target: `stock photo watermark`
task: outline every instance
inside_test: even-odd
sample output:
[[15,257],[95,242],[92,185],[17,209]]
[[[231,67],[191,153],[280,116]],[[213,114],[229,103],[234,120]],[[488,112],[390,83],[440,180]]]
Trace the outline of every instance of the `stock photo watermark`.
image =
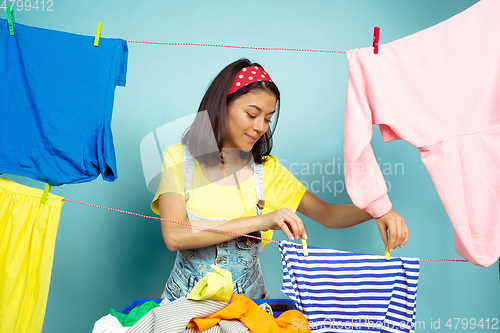
[[[346,183],[351,190],[364,193],[372,191],[379,192],[383,191],[390,192],[392,187],[391,183],[383,177],[403,176],[405,172],[404,163],[381,163],[380,158],[370,164],[360,163],[344,163],[343,158],[334,155],[325,162],[297,162],[279,158],[279,163],[293,175],[311,192],[315,194],[331,194],[335,197],[347,191]],[[196,117],[211,130],[209,117],[207,111],[201,111],[169,122],[159,127],[145,136],[140,145],[141,158],[144,176],[148,190],[152,193],[156,193],[161,180],[161,173],[167,168],[176,169],[179,173],[181,168],[180,164],[167,166],[162,163],[162,158],[164,150],[171,145],[180,143],[180,139],[185,131],[190,127]],[[214,135],[206,140],[206,146],[200,155],[218,153],[219,151]],[[293,184],[281,184],[277,185],[276,190],[290,191]],[[230,175],[237,179],[237,171]]]
[[[382,182],[375,180],[362,180],[358,182],[354,182],[349,176],[344,180],[346,168],[350,168],[352,175],[367,175],[371,177],[381,172],[382,176],[400,176],[404,175],[404,163],[381,163],[379,158],[376,164],[368,165],[364,163],[344,163],[342,158],[338,157],[332,157],[331,162],[324,163],[316,162],[311,163],[307,162],[298,163],[294,162],[290,163],[285,159],[280,160],[280,163],[286,168],[311,192],[316,194],[321,193],[332,193],[334,197],[346,191],[346,182],[350,182],[350,186],[356,189],[356,191],[365,193],[371,191],[385,191],[390,192],[392,186],[389,180],[385,180]],[[302,177],[314,178],[312,180],[301,180]]]
[[389,320],[376,320],[372,318],[363,318],[347,320],[328,318],[322,320],[312,321],[305,321],[295,317],[292,321],[292,329],[303,329],[320,330],[318,329],[345,330],[355,332],[358,330],[369,330],[380,331],[381,329],[398,330],[403,330],[414,329],[415,331],[424,330],[464,330],[468,329],[477,330],[499,330],[498,318],[441,318],[431,319],[427,321],[417,321],[411,322],[403,321],[397,322]]
[[17,11],[47,11],[45,12],[53,11],[53,6],[54,4],[52,0],[1,0],[1,4],[0,9],[5,10],[7,6]]

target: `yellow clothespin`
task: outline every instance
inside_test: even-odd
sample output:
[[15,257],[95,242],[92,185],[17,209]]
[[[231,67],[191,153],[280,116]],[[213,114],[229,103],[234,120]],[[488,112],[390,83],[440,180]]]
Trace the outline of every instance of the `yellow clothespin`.
[[102,23],[100,22],[98,22],[97,27],[96,34],[94,42],[94,46],[98,47],[97,46],[99,45],[99,41],[101,36],[102,27]]
[[391,255],[389,251],[388,250],[389,238],[388,238],[386,247],[385,252],[385,258],[386,260],[390,260],[390,255]]
[[302,238],[301,238],[303,253],[306,258],[308,256],[307,243],[306,239]]
[[46,202],[49,192],[50,194],[51,187],[47,182],[45,185],[44,192],[41,199],[41,202],[44,203]]

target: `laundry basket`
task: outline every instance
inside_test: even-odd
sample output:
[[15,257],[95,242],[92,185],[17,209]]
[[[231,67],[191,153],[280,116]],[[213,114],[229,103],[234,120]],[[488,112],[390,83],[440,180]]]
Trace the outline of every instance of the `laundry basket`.
[[[284,312],[290,310],[297,310],[297,309],[292,301],[288,299],[253,299],[254,302],[259,305],[265,303],[269,304],[273,310],[273,314],[274,318],[278,317]],[[128,314],[132,309],[146,302],[150,301],[154,301],[159,304],[163,299],[138,299],[131,302],[118,312],[125,314]]]

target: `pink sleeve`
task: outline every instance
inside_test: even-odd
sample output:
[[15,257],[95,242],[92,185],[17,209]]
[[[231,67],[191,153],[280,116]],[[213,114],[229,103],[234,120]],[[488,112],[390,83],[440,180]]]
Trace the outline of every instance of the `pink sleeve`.
[[389,212],[392,206],[388,196],[385,181],[377,163],[370,143],[373,131],[373,118],[369,100],[365,88],[366,84],[358,69],[359,65],[356,56],[357,50],[347,52],[349,63],[349,71],[347,91],[347,98],[344,128],[344,151],[346,188],[353,204],[369,213],[372,217],[377,218]]

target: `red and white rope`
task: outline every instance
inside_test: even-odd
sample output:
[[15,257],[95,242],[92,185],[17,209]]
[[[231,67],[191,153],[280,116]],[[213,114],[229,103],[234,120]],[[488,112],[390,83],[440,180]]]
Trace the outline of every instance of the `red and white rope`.
[[241,46],[218,44],[214,44],[192,43],[181,43],[163,42],[159,42],[137,41],[127,40],[126,43],[135,43],[146,44],[159,45],[182,46],[193,46],[216,47],[226,48],[249,49],[257,50],[280,51],[295,51],[304,52],[327,53],[340,53],[338,54],[347,53],[344,51],[325,50],[311,49],[288,48],[270,47],[261,47],[245,46]]
[[[279,241],[271,240],[263,238],[250,235],[242,234],[234,232],[222,230],[210,228],[187,224],[181,222],[165,219],[160,218],[126,211],[92,204],[80,202],[64,198],[64,200],[70,202],[93,207],[98,208],[105,209],[118,212],[140,217],[158,220],[165,221],[194,228],[196,228],[208,231],[231,234],[239,236],[243,236],[257,239],[264,240],[270,242],[279,244]],[[450,259],[418,259],[421,261],[438,261],[461,262],[470,262],[466,260]]]

